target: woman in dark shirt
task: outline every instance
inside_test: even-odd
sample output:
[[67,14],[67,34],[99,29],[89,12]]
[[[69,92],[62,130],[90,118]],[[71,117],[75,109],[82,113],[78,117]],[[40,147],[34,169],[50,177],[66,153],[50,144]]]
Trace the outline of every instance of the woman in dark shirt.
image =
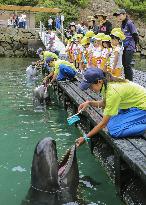
[[133,58],[134,53],[136,50],[136,46],[138,42],[139,39],[137,30],[134,24],[128,17],[125,10],[123,9],[118,9],[117,12],[114,13],[113,16],[116,16],[117,20],[117,21],[121,22],[121,28],[124,33],[126,37],[126,38],[123,43],[124,48],[123,55],[123,62],[125,78],[131,81],[133,81],[133,72],[131,67],[131,63]]
[[98,33],[105,33],[103,34],[109,35],[110,34],[112,29],[112,26],[111,21],[110,23],[107,19],[107,14],[103,13],[105,12],[100,12],[100,13],[95,15],[94,17],[98,19],[99,21],[98,29]]

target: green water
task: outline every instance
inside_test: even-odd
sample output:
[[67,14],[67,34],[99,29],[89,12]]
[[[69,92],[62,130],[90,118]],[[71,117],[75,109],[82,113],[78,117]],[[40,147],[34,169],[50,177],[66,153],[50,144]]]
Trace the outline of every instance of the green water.
[[[66,122],[67,114],[63,107],[56,102],[44,112],[35,112],[32,103],[32,92],[31,88],[26,87],[25,80],[25,71],[26,67],[31,61],[31,59],[7,59],[1,58],[0,69],[0,205],[20,205],[22,201],[25,197],[29,188],[30,182],[30,171],[34,148],[38,141],[44,137],[49,136],[53,137],[57,143],[58,155],[60,156],[64,154],[67,148],[68,148],[74,143],[75,139],[81,135],[78,129],[74,127],[71,129],[68,127]],[[81,195],[89,204],[110,205],[121,205],[120,199],[116,196],[115,189],[102,167],[100,165],[90,153],[87,145],[83,145],[78,151],[78,161],[80,173],[80,176],[89,176],[97,182],[97,185],[87,187],[80,183],[81,191]]]

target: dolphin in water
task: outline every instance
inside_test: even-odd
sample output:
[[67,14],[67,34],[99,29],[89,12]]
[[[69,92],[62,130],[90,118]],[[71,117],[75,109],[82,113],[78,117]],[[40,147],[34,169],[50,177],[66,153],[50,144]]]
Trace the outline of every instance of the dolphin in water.
[[47,137],[40,141],[37,145],[35,149],[32,163],[31,174],[31,186],[25,199],[23,200],[21,205],[60,205],[72,202],[71,204],[76,204],[76,194],[78,186],[79,180],[79,173],[76,155],[76,147],[74,144],[59,163],[58,160],[57,155],[56,142],[51,138]]
[[47,87],[44,86],[46,85],[41,84],[43,85],[37,86],[38,87],[34,88],[33,93],[33,103],[36,107],[39,106],[46,105],[50,102],[50,98]]

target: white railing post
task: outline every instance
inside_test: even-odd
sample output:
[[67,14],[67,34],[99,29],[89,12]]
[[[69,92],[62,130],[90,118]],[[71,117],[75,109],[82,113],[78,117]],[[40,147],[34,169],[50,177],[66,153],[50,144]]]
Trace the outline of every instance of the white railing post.
[[62,44],[64,41],[64,31],[63,24],[63,20],[62,22]]
[[42,38],[42,22],[40,20],[40,34]]
[[61,16],[61,28],[62,40],[62,44],[64,41],[64,25],[63,24],[64,20],[64,16],[62,14]]

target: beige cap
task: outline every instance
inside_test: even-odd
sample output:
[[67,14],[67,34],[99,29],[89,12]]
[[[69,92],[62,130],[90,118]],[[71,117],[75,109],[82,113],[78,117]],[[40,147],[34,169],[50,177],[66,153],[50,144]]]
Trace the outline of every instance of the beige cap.
[[98,16],[102,16],[107,17],[108,15],[105,11],[101,10],[103,11],[98,11],[100,12],[96,14],[95,13],[94,18],[98,18]]

